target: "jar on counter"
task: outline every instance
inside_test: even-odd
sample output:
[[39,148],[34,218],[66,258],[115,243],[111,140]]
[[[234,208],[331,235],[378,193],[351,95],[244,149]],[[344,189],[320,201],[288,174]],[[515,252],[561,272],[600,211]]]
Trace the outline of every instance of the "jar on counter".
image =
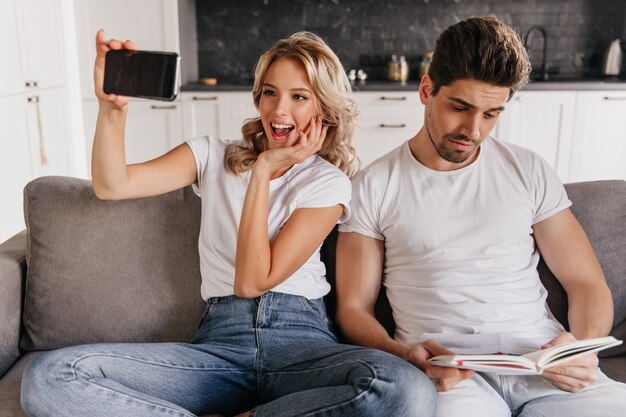
[[388,64],[388,79],[392,81],[405,82],[408,80],[409,73],[409,69],[408,64],[404,55],[401,55],[398,59],[398,56],[394,54],[391,58],[391,60]]
[[423,54],[418,69],[418,73],[420,80],[423,76],[423,75],[427,74],[432,60],[433,52],[428,52],[424,54]]

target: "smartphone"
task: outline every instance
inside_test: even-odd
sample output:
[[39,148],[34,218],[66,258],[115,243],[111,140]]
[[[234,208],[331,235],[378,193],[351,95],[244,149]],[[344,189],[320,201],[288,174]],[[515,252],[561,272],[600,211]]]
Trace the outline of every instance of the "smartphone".
[[176,98],[178,91],[180,64],[180,57],[177,53],[146,51],[123,50],[110,50],[106,54],[103,90],[106,94],[110,94],[159,100],[171,101]]

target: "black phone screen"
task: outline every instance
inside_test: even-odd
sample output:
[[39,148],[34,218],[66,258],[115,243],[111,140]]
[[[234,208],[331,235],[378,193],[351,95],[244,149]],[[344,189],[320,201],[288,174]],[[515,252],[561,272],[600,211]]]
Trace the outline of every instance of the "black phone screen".
[[103,89],[106,94],[111,94],[161,100],[175,100],[178,89],[179,55],[175,53],[122,50],[109,50],[106,55],[104,81]]

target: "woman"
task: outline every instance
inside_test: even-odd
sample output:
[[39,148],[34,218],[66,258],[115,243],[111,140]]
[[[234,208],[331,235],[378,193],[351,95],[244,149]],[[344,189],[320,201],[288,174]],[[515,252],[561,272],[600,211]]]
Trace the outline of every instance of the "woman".
[[102,92],[105,53],[111,49],[136,49],[132,42],[105,41],[102,30],[96,36],[97,54],[94,79],[100,107],[93,148],[92,174],[94,190],[101,199],[121,199],[151,196],[194,184],[203,201],[199,247],[202,280],[201,293],[208,304],[192,343],[86,345],[50,352],[34,362],[24,374],[22,405],[31,416],[127,416],[170,415],[189,416],[211,413],[263,416],[296,415],[360,416],[397,415],[431,415],[436,393],[427,379],[417,369],[396,357],[379,351],[338,344],[330,328],[322,298],[329,290],[318,248],[335,224],[349,217],[350,183],[346,173],[351,173],[354,151],[350,144],[355,114],[349,83],[337,56],[315,34],[299,33],[280,41],[259,58],[252,95],[261,117],[246,122],[242,129],[244,140],[230,145],[208,137],[190,140],[157,159],[134,165],[126,165],[124,154],[124,129],[129,99]]

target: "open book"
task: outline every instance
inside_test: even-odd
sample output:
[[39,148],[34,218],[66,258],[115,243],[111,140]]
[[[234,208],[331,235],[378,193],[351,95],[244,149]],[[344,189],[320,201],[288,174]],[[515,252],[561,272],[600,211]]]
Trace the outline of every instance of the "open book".
[[582,340],[562,344],[523,355],[495,354],[479,354],[438,356],[428,359],[430,363],[438,366],[471,369],[478,371],[495,373],[503,375],[518,375],[522,374],[539,375],[546,369],[587,353],[600,351],[615,346],[619,345],[623,342],[611,336]]

